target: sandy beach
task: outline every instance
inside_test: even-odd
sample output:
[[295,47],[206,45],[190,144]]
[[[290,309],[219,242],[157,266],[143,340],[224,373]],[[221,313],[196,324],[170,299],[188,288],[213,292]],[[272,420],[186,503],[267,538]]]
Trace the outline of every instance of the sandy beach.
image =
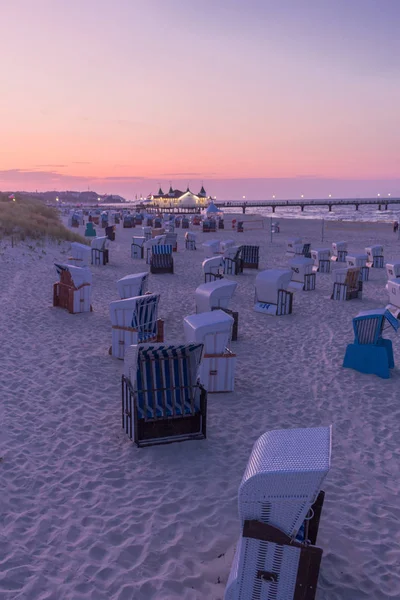
[[[333,425],[332,467],[324,486],[326,495],[317,544],[324,549],[316,600],[381,600],[400,597],[400,443],[399,366],[388,380],[341,368],[346,346],[353,340],[352,319],[359,311],[387,305],[385,269],[372,269],[361,300],[332,302],[332,275],[318,274],[316,292],[295,292],[293,314],[278,318],[253,312],[255,270],[231,278],[239,283],[230,308],[239,312],[239,339],[231,344],[238,357],[235,393],[209,395],[206,440],[138,449],[121,430],[120,415],[122,362],[110,357],[111,333],[109,302],[118,299],[116,281],[127,274],[147,270],[146,262],[130,258],[130,242],[136,230],[117,226],[116,241],[110,243],[110,264],[93,267],[92,313],[73,315],[52,306],[52,286],[57,277],[53,262],[67,262],[69,244],[22,242],[13,248],[7,240],[0,243],[1,296],[0,333],[2,341],[0,421],[0,597],[5,600],[222,600],[240,528],[236,495],[253,444],[259,436],[270,429]],[[333,241],[348,240],[349,250],[362,251],[370,244],[383,243],[385,263],[400,258],[400,242],[390,224],[329,222],[324,225],[324,242],[320,220],[280,220],[281,232],[270,238],[268,218],[264,228],[238,233],[232,230],[230,214],[225,229],[214,234],[198,233],[198,251],[184,250],[184,231],[179,229],[174,275],[150,275],[149,291],[161,294],[159,316],[165,320],[165,341],[184,342],[183,317],[195,312],[194,289],[203,282],[201,264],[205,256],[200,242],[213,238],[260,245],[260,269],[287,265],[286,240],[298,235],[316,247],[330,246]],[[390,331],[386,334],[393,342],[395,359],[400,366],[400,337]]]

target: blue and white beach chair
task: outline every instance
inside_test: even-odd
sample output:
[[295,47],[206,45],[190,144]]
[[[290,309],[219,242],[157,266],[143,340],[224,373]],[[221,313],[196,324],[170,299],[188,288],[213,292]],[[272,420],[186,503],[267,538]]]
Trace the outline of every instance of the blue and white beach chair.
[[147,294],[147,295],[115,301],[110,303],[110,317],[112,325],[112,338],[111,355],[122,360],[125,354],[125,351],[130,345],[149,342],[163,342],[163,321],[158,318],[158,308],[160,295],[156,294]]
[[122,378],[122,427],[138,447],[181,441],[206,438],[206,425],[207,393],[198,381],[198,373],[204,345],[194,343],[182,345],[145,344],[141,346],[132,346],[127,349],[124,365],[124,374]]
[[168,244],[160,244],[152,246],[151,250],[150,267],[150,271],[152,274],[169,273],[174,273],[174,266],[173,259],[172,255],[173,249],[172,245]]
[[390,378],[390,369],[394,368],[394,362],[392,344],[391,340],[382,338],[382,334],[386,323],[397,331],[400,325],[398,320],[386,308],[364,311],[359,313],[353,320],[353,326],[355,337],[354,343],[347,346],[346,352],[343,363],[343,367],[351,368],[365,374],[374,374],[383,378]]

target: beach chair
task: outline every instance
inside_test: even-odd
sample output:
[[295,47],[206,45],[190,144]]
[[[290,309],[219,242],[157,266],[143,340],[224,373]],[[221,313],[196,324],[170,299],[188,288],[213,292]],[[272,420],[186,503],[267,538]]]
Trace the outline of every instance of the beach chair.
[[125,215],[123,219],[123,228],[131,228],[135,226],[134,223],[134,217],[130,215]]
[[110,303],[110,316],[112,327],[112,343],[110,354],[114,357],[120,359],[124,358],[126,348],[133,344],[137,344],[151,342],[163,342],[164,336],[164,322],[158,318],[158,308],[160,295],[156,294],[147,294],[142,296],[114,301]]
[[221,279],[199,285],[195,292],[196,313],[200,313],[209,312],[216,308],[228,308],[230,302],[237,286],[237,282],[225,279]]
[[189,227],[190,223],[188,218],[187,217],[183,217],[181,223],[182,229],[189,229]]
[[400,318],[400,278],[395,278],[389,280],[385,287],[388,293],[389,297],[389,303],[385,308],[396,318]]
[[165,244],[167,245],[171,245],[172,247],[173,252],[177,252],[177,234],[172,232],[167,232],[165,235]]
[[142,225],[144,220],[144,216],[142,214],[138,213],[134,215],[133,222],[133,226],[137,225],[141,226]]
[[217,222],[218,224],[218,229],[224,229],[224,219],[219,218]]
[[225,392],[230,392],[234,390],[234,385],[236,362],[236,355],[229,348],[232,335],[232,330],[234,319],[224,311],[218,309],[211,312],[207,312],[191,315],[184,318],[184,330],[186,343],[204,343],[204,351],[199,372],[200,381],[208,393]]
[[368,258],[366,254],[361,254],[347,253],[345,261],[348,267],[356,267],[360,269],[360,281],[365,282],[369,280],[369,273],[370,269],[367,265],[367,260]]
[[382,378],[390,378],[390,369],[394,369],[394,361],[392,344],[391,340],[382,338],[382,335],[386,324],[391,327],[397,332],[400,324],[396,317],[385,308],[383,309],[376,309],[360,312],[353,320],[353,328],[355,336],[354,343],[348,345],[346,351],[342,367],[351,368],[365,374],[374,374]]
[[115,227],[114,225],[110,225],[110,226],[105,227],[105,234],[107,238],[111,241],[115,241]]
[[161,235],[154,238],[150,238],[145,241],[143,245],[143,253],[146,259],[146,264],[150,264],[151,260],[152,250],[154,246],[165,243],[165,235]]
[[[302,250],[303,245],[302,240],[301,238],[297,237],[298,238],[294,238],[287,241],[286,254],[288,255],[301,254],[301,251],[299,251],[300,248]],[[296,253],[296,249],[299,250]]]
[[346,262],[347,250],[347,242],[341,241],[343,242],[337,242],[332,243],[332,253],[331,260],[335,262]]
[[108,238],[105,236],[100,236],[93,239],[91,243],[91,259],[92,265],[104,265],[108,264],[109,260],[109,251],[107,247]]
[[220,241],[218,240],[209,240],[206,242],[202,243],[202,248],[203,246],[206,256],[207,257],[211,257],[220,252]]
[[321,487],[331,465],[331,426],[316,428],[276,430],[265,433],[254,444],[238,493],[239,517],[242,533],[238,541],[223,600],[314,600],[323,550],[316,545],[319,526],[325,494]]
[[400,277],[400,262],[395,262],[397,263],[393,263],[389,264],[388,262],[385,266],[386,266],[386,271],[388,280],[395,279]]
[[362,292],[363,284],[360,280],[360,269],[355,267],[351,267],[343,269],[338,269],[333,272],[334,283],[333,288],[333,292],[330,299],[339,300],[349,300],[358,298],[362,299]]
[[191,232],[186,232],[185,235],[185,246],[186,250],[196,250],[196,234]]
[[316,284],[316,276],[314,271],[313,273],[314,261],[312,258],[296,257],[289,261],[289,265],[292,270],[292,278],[289,287],[292,289],[296,290],[310,291],[315,290]]
[[234,240],[229,239],[227,240],[221,241],[219,245],[219,250],[221,253],[225,253],[230,247],[235,246],[235,244]]
[[60,280],[53,285],[53,306],[63,308],[72,314],[88,312],[92,311],[91,298],[91,293],[92,275],[89,268],[85,267],[77,267],[73,265],[55,263],[55,267]]
[[117,288],[121,299],[125,299],[135,297],[142,296],[146,294],[148,290],[148,285],[149,273],[147,272],[140,273],[128,275],[124,277],[117,281]]
[[293,299],[293,292],[290,291],[290,284],[292,276],[292,269],[270,269],[258,273],[255,283],[255,298],[254,311],[278,316],[287,315],[292,313]]
[[70,252],[71,256],[68,259],[69,263],[81,267],[88,267],[91,262],[91,247],[77,242],[71,242]]
[[383,246],[377,245],[365,248],[365,249],[368,258],[367,261],[367,267],[378,268],[384,268]]
[[150,226],[142,226],[142,237],[144,237],[146,241],[152,238],[152,227]]
[[251,245],[241,245],[241,251],[240,256],[242,263],[242,268],[253,269],[258,269],[259,265],[259,246]]
[[313,261],[313,272],[330,273],[331,262],[330,261],[330,248],[320,248],[318,249],[312,249],[310,252],[311,258]]
[[198,375],[204,344],[167,345],[155,344],[145,344],[140,346],[130,346],[127,350],[124,363],[124,374],[122,378],[122,426],[127,435],[140,447],[189,440],[198,440],[206,438],[207,392],[198,381]]
[[216,256],[205,259],[202,264],[202,268],[204,276],[204,282],[207,283],[213,281],[223,278],[224,266],[224,260],[222,256]]
[[145,237],[141,237],[133,236],[132,240],[131,249],[131,258],[134,259],[143,259],[144,257],[144,244],[146,240]]
[[224,253],[223,257],[224,267],[224,274],[231,275],[237,275],[243,272],[242,260],[240,256],[241,254],[241,246],[230,246]]
[[150,273],[155,274],[174,273],[174,264],[172,254],[172,245],[163,244],[159,244],[152,247],[151,251],[150,268]]
[[94,227],[93,222],[87,222],[86,225],[85,234],[84,232],[85,237],[96,237],[96,231]]

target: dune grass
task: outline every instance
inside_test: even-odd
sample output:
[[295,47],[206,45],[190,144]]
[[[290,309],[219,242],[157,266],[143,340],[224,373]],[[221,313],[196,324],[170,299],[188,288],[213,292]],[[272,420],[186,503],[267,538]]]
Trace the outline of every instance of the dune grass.
[[88,244],[87,239],[74,232],[71,231],[62,224],[59,213],[56,209],[47,206],[41,201],[35,198],[24,196],[15,195],[15,201],[10,200],[7,194],[0,194],[0,237],[12,237],[16,240],[33,239],[48,239],[58,241],[75,241]]

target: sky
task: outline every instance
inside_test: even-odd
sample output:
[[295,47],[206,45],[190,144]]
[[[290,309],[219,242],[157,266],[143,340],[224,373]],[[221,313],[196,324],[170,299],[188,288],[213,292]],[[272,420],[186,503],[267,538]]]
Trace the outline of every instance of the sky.
[[0,62],[0,190],[91,190],[122,195],[129,199],[172,186],[197,192],[203,182],[208,194],[226,200],[314,197],[346,197],[400,194],[400,0],[67,0],[15,0],[0,3],[2,58]]

